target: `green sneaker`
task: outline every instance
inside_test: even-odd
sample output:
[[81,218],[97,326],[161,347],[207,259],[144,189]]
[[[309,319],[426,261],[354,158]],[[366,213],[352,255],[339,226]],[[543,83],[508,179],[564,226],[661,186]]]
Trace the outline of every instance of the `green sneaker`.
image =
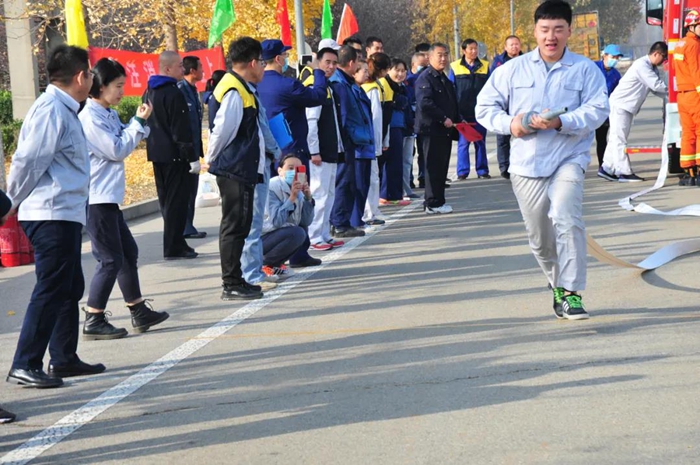
[[553,291],[553,308],[557,318],[561,319],[564,318],[563,308],[563,304],[565,293],[565,289],[560,287],[554,288],[550,284],[549,288]]
[[586,311],[583,305],[581,297],[577,294],[570,294],[565,296],[564,296],[562,304],[563,315],[565,319],[572,320],[581,320],[588,319],[589,315]]

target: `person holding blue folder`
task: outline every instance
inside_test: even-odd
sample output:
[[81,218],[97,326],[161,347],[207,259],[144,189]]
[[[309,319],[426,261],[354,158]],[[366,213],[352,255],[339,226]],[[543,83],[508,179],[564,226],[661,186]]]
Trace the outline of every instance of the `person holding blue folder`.
[[307,87],[297,80],[283,75],[288,69],[288,51],[292,48],[275,39],[262,41],[263,52],[262,57],[266,64],[264,77],[258,88],[260,98],[267,111],[273,133],[277,130],[273,129],[273,121],[281,114],[289,128],[292,141],[288,146],[276,137],[286,138],[280,125],[274,124],[280,132],[274,135],[285,154],[294,153],[302,162],[309,173],[310,154],[307,140],[308,132],[308,124],[306,116],[306,108],[312,108],[323,104],[327,97],[327,80],[323,71],[318,69],[317,63],[313,62],[311,66],[314,70],[314,84]]
[[[279,132],[275,136],[285,155],[292,154],[299,158],[306,168],[306,172],[310,173],[310,154],[307,140],[308,132],[308,124],[306,116],[306,109],[321,105],[326,101],[328,84],[324,71],[318,69],[317,61],[312,62],[311,66],[314,70],[314,83],[310,86],[305,86],[298,80],[284,76],[289,66],[288,50],[292,48],[284,45],[279,39],[262,41],[262,59],[266,65],[264,76],[258,87],[261,102],[267,110],[271,130]],[[313,258],[308,254],[308,250],[301,250],[290,259],[290,265],[299,266],[314,262]],[[284,130],[276,122],[273,130],[273,122],[281,114],[290,130],[292,142],[286,146],[278,137],[284,138]]]

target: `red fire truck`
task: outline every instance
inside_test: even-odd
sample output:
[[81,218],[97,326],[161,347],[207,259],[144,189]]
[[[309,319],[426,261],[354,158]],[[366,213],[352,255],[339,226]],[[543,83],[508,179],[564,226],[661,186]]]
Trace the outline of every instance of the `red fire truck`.
[[646,19],[648,24],[663,27],[663,39],[669,43],[669,59],[666,66],[669,88],[669,96],[665,111],[665,132],[666,142],[669,153],[669,173],[682,173],[683,171],[680,167],[680,151],[681,129],[677,105],[677,94],[675,82],[675,70],[673,64],[673,52],[677,43],[685,34],[683,26],[685,16],[690,9],[700,10],[700,0],[646,0]]

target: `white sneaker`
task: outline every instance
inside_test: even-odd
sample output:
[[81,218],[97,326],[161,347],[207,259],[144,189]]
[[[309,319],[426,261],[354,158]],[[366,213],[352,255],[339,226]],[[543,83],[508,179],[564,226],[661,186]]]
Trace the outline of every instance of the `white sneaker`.
[[446,204],[443,205],[439,207],[427,207],[426,205],[425,212],[425,213],[430,215],[435,214],[449,214],[453,212],[453,211],[452,207]]
[[269,283],[277,283],[279,280],[279,276],[275,275],[270,275],[272,276],[264,276],[266,277],[262,280]]
[[254,285],[260,286],[262,291],[265,292],[269,291],[276,288],[278,286],[277,284],[273,282],[269,282],[265,280],[255,283],[250,283]]

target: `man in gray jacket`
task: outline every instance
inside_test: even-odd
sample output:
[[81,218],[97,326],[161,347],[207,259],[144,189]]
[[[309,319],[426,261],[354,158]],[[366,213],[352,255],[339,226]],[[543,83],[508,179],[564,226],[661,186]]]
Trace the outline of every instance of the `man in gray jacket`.
[[[7,382],[40,388],[58,387],[63,384],[62,377],[96,374],[106,370],[103,364],[90,365],[81,361],[76,353],[79,333],[79,303],[84,291],[84,278],[81,265],[81,231],[86,222],[90,169],[87,145],[78,114],[80,103],[87,99],[93,80],[89,67],[87,50],[61,44],[49,54],[47,66],[50,85],[30,109],[21,129],[17,149],[12,161],[7,193],[18,212],[21,225],[35,250],[37,281],[24,318],[12,367],[7,378]],[[48,376],[43,370],[43,358],[48,345],[51,358]]]
[[658,68],[668,57],[668,46],[663,41],[653,44],[648,55],[636,60],[622,78],[610,97],[610,126],[607,146],[604,155],[603,163],[598,172],[598,176],[609,181],[630,182],[639,182],[645,180],[632,172],[630,161],[626,151],[627,139],[631,129],[633,118],[640,110],[650,92],[663,99],[668,93],[668,88],[659,75]]

